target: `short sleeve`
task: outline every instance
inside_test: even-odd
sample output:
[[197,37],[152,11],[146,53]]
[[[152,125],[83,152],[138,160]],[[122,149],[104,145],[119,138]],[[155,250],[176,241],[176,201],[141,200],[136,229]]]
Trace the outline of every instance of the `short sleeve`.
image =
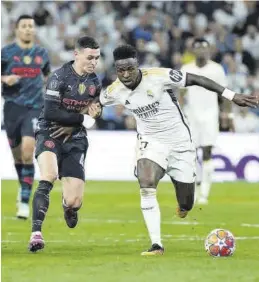
[[166,69],[165,68],[165,73],[164,84],[165,86],[169,86],[173,88],[176,88],[185,87],[186,83],[186,72],[182,70]]
[[61,82],[59,76],[54,72],[48,79],[46,87],[45,99],[47,100],[60,101],[60,92]]
[[107,106],[116,104],[115,98],[113,94],[112,96],[112,93],[109,93],[109,89],[107,87],[106,89],[101,91],[99,100],[100,100],[101,105],[103,106]]

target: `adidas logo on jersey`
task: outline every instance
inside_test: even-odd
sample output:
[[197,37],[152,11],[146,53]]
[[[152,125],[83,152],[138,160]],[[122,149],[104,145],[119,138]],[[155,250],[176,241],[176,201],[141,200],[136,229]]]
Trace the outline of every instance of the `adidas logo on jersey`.
[[125,105],[127,105],[131,103],[127,100],[126,99]]

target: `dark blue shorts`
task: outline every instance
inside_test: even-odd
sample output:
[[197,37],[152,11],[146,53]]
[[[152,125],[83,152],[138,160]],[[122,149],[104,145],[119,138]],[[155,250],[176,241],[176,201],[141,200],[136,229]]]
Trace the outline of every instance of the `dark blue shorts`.
[[4,105],[4,122],[8,139],[10,144],[11,148],[15,148],[21,143],[22,137],[26,136],[33,137],[35,136],[35,132],[39,115],[40,115],[41,109],[34,109],[18,105],[12,102],[6,102]]

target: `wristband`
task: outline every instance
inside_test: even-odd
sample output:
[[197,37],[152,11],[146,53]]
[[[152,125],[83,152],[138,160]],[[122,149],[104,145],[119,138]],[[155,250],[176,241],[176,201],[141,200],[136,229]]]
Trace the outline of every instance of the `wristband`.
[[222,96],[231,101],[231,99],[232,101],[236,93],[226,88],[225,89],[222,94]]
[[82,123],[84,127],[88,129],[92,127],[95,123],[95,119],[90,116],[86,114],[83,115],[84,117],[83,123]]

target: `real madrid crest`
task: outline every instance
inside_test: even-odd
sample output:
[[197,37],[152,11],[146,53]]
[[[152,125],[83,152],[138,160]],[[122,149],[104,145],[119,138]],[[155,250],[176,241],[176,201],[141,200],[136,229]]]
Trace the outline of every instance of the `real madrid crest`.
[[78,91],[80,95],[83,95],[85,93],[86,87],[84,84],[85,83],[80,83],[78,87]]
[[32,60],[30,56],[25,56],[24,55],[23,60],[25,64],[29,64],[33,61]]
[[154,97],[154,93],[150,90],[147,90],[147,96],[151,98],[153,98]]

